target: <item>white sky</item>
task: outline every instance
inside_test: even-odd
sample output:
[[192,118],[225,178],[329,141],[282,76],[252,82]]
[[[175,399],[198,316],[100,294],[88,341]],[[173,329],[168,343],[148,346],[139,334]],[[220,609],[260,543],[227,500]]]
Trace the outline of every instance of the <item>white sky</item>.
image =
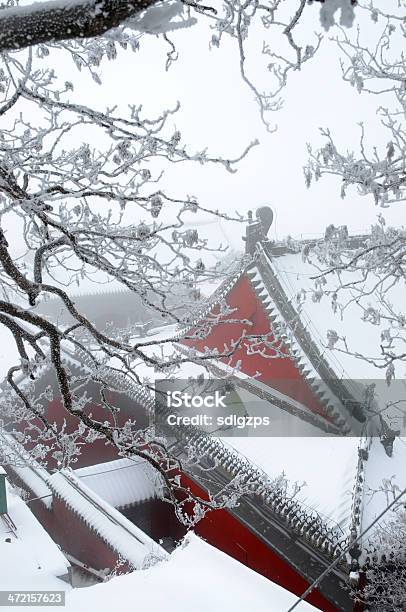
[[[117,102],[117,91],[123,105],[126,101],[143,104],[145,109],[159,110],[180,100],[182,107],[174,122],[192,151],[207,148],[211,154],[235,157],[256,137],[261,142],[240,165],[237,173],[232,175],[220,168],[194,166],[181,164],[174,165],[164,182],[180,196],[189,193],[197,195],[203,205],[231,212],[237,209],[242,213],[264,204],[270,204],[276,213],[276,222],[271,232],[274,237],[282,237],[289,233],[298,236],[323,232],[326,225],[347,223],[352,232],[366,231],[382,209],[377,210],[370,197],[360,197],[353,188],[345,200],[340,199],[340,180],[326,178],[308,191],[305,186],[302,169],[307,159],[306,143],[323,143],[317,128],[329,126],[339,146],[350,149],[358,148],[360,132],[358,122],[363,121],[369,131],[370,143],[384,151],[388,138],[376,117],[377,104],[384,100],[361,94],[342,81],[337,47],[326,36],[317,57],[304,67],[301,73],[292,73],[287,87],[283,93],[286,105],[271,118],[279,125],[276,133],[268,134],[260,120],[258,108],[251,92],[241,80],[235,43],[225,39],[224,48],[208,50],[210,35],[207,25],[169,34],[179,49],[179,59],[166,74],[164,70],[167,47],[154,37],[141,38],[141,50],[137,54],[121,53],[118,61],[103,63],[102,68],[103,86],[86,91],[87,102],[96,97],[99,105]],[[247,56],[250,75],[259,88],[265,90],[268,83],[263,77],[263,59],[258,52]],[[313,30],[318,29],[318,6],[307,7],[308,17],[300,31],[303,41],[313,43]],[[400,205],[384,211],[389,223],[402,224],[403,211]],[[370,42],[380,29],[364,16],[362,27]],[[233,246],[241,246],[240,231],[229,231],[225,230]]]
[[[237,209],[241,214],[265,204],[271,205],[277,216],[270,236],[280,238],[290,234],[297,237],[322,233],[328,224],[347,224],[352,232],[366,231],[382,209],[376,210],[371,197],[359,197],[354,187],[343,201],[340,197],[340,180],[328,177],[306,190],[302,168],[307,160],[306,142],[318,145],[325,143],[317,131],[321,127],[329,127],[338,145],[350,150],[358,148],[360,132],[359,121],[365,122],[370,144],[384,152],[389,137],[381,127],[376,116],[377,105],[386,101],[381,97],[361,94],[342,80],[337,45],[328,39],[340,32],[335,28],[326,33],[319,53],[299,72],[290,74],[288,86],[282,93],[285,103],[283,109],[269,117],[278,127],[277,133],[269,134],[260,120],[258,108],[252,93],[241,80],[236,42],[225,36],[220,49],[208,50],[211,37],[210,21],[202,19],[200,24],[191,28],[169,33],[179,52],[179,60],[165,73],[166,54],[170,47],[160,38],[146,35],[140,39],[140,52],[120,51],[116,61],[103,61],[99,71],[103,84],[99,86],[93,82],[88,74],[79,74],[67,54],[51,54],[50,62],[62,80],[71,79],[76,85],[71,100],[102,109],[117,104],[124,112],[128,103],[142,104],[147,116],[153,116],[181,101],[181,109],[173,120],[190,152],[205,149],[214,156],[237,157],[252,140],[258,139],[260,143],[239,166],[237,174],[229,174],[223,168],[188,164],[174,164],[162,183],[173,193],[181,197],[187,194],[196,195],[204,206],[231,212]],[[277,53],[286,47],[284,37],[278,37],[274,29],[260,29],[251,36],[247,49],[247,71],[252,81],[262,92],[272,87],[271,76],[264,68],[270,60],[261,55],[262,40],[272,43]],[[294,30],[295,38],[304,46],[315,43],[314,31],[320,31],[318,4],[307,5],[299,27]],[[372,22],[368,15],[357,9],[356,14],[361,20],[362,41],[371,47],[382,26]],[[397,225],[402,223],[403,212],[400,204],[384,211],[389,223]],[[234,247],[240,248],[242,228],[228,228],[223,223],[223,231]],[[295,3],[288,2],[289,12]],[[351,32],[355,37],[355,24]],[[39,68],[44,64],[36,60]],[[213,0],[214,7],[220,3]]]

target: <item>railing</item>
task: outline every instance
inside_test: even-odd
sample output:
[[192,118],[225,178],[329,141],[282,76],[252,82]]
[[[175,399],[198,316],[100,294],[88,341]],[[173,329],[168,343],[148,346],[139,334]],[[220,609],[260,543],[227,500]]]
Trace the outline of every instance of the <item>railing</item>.
[[[307,508],[300,501],[296,500],[275,484],[274,480],[266,473],[237,451],[228,449],[221,440],[212,437],[191,426],[171,426],[170,431],[182,445],[193,445],[201,456],[210,458],[217,466],[221,466],[229,476],[230,480],[238,475],[240,484],[265,504],[265,508],[282,522],[289,531],[295,534],[313,547],[333,559],[341,553],[346,540],[344,532],[339,525],[330,520],[326,520],[315,510]],[[234,511],[238,516],[238,507]]]

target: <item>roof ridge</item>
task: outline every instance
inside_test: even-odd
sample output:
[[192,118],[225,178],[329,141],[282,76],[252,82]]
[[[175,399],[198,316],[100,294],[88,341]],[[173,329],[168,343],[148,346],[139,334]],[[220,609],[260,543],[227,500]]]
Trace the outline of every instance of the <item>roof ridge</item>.
[[[295,239],[289,235],[282,239],[276,240],[272,240],[266,237],[261,237],[256,244],[262,246],[271,256],[276,257],[282,256],[289,253],[300,252],[299,246],[315,245],[325,241],[325,234],[320,234],[320,237],[306,238]],[[346,239],[347,245],[348,248],[353,249],[359,248],[370,236],[370,232],[369,234],[358,234],[348,235]]]
[[280,315],[285,322],[287,321],[284,310],[291,314],[291,320],[295,320],[295,324],[291,330],[298,346],[310,362],[312,366],[319,375],[321,379],[331,392],[339,401],[340,405],[344,407],[351,418],[363,423],[363,421],[352,413],[350,408],[344,402],[346,401],[352,406],[356,405],[358,401],[351,392],[340,379],[335,371],[326,360],[301,320],[300,313],[297,312],[285,292],[272,266],[272,262],[263,247],[259,245],[258,271],[267,291],[278,309]]
[[214,307],[219,304],[224,297],[243,274],[252,264],[252,257],[247,257],[246,255],[237,261],[229,275],[227,275],[223,281],[211,295],[190,314],[188,318],[184,321],[179,333],[178,338],[181,338],[187,331],[191,329],[203,318],[209,314]]
[[[137,569],[142,568],[146,557],[153,554],[161,558],[166,558],[167,554],[161,546],[112,506],[101,498],[70,471],[65,469],[51,475],[48,480],[48,485],[55,495],[62,499],[92,529],[104,540],[106,544],[122,556]],[[134,540],[138,541],[145,553],[140,553],[139,546],[134,546]],[[133,538],[132,542],[128,540],[129,535]]]
[[[332,558],[339,555],[346,543],[347,537],[340,538],[339,529],[345,535],[336,523],[332,528],[319,512],[312,508],[310,512],[305,504],[293,498],[281,489],[273,486],[271,477],[261,468],[235,448],[228,448],[221,439],[203,433],[195,427],[172,425],[171,431],[175,429],[179,432],[181,438],[193,443],[206,457],[209,452],[211,457],[221,465],[233,478],[242,472],[243,484],[250,487],[269,507],[270,511],[286,524],[288,528],[295,532],[297,536],[304,538],[312,548],[321,552]],[[330,519],[331,524],[335,522]],[[238,514],[238,509],[234,512]]]
[[[237,370],[218,360],[215,363],[207,362],[206,367],[215,374],[224,375],[224,372],[228,372],[238,378],[238,384],[251,393],[276,405],[281,409],[293,414],[302,420],[324,431],[335,435],[342,430],[333,424],[326,421],[324,417],[314,412],[309,408],[295,399],[290,397],[243,372]],[[178,344],[176,349],[187,356],[190,350],[186,345]],[[193,348],[194,355],[203,354]]]

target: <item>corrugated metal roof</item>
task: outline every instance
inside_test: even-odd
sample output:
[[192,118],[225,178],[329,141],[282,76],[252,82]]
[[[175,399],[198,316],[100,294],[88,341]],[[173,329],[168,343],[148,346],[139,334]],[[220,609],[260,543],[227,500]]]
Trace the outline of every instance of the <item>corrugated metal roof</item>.
[[103,499],[116,508],[120,508],[151,499],[156,497],[161,485],[159,477],[153,468],[143,459],[130,459],[124,458],[75,470],[75,475]]

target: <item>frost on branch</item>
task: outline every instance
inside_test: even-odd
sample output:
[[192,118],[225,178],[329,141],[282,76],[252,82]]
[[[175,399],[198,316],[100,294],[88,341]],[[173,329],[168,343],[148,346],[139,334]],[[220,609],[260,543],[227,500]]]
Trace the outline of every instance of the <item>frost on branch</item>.
[[[300,70],[305,63],[313,58],[319,47],[322,38],[320,34],[310,35],[306,31],[300,32],[300,25],[304,11],[309,7],[308,0],[300,0],[296,3],[282,3],[278,0],[267,0],[263,4],[252,0],[242,3],[237,0],[218,3],[214,6],[190,0],[170,0],[158,2],[151,0],[138,0],[132,3],[125,0],[77,0],[71,3],[62,3],[58,0],[54,0],[44,3],[34,3],[25,7],[14,6],[11,0],[0,14],[0,51],[10,51],[40,44],[37,53],[46,54],[50,51],[45,44],[55,46],[63,41],[72,51],[78,69],[99,64],[102,55],[107,55],[108,59],[114,59],[117,52],[115,42],[124,48],[130,44],[135,51],[139,43],[137,39],[146,33],[163,37],[170,47],[167,57],[166,68],[178,57],[175,43],[166,36],[169,32],[193,26],[204,19],[212,31],[210,47],[219,47],[224,37],[229,37],[235,46],[235,53],[242,79],[249,88],[258,104],[262,120],[269,130],[273,129],[268,118],[268,113],[280,109],[282,104],[281,94],[291,73]],[[255,61],[254,66],[258,65],[254,53],[248,52],[253,46],[257,46],[257,54],[263,57],[264,85],[257,84],[257,76],[251,78],[249,64],[252,56]],[[75,47],[77,43],[96,48],[89,65],[86,52],[77,53]],[[344,22],[349,23],[348,11],[342,8]],[[99,75],[92,70],[93,79],[99,83]],[[325,5],[329,5],[334,0],[328,0]]]
[[[406,108],[406,64],[403,51],[406,32],[406,24],[404,20],[404,11],[406,5],[403,1],[399,6],[398,15],[386,15],[371,5],[369,9],[377,30],[375,44],[362,44],[362,30],[355,34],[348,34],[343,31],[341,37],[334,39],[342,52],[342,69],[343,79],[363,95],[372,95],[378,105],[378,118],[387,135],[385,144],[376,145],[376,132],[360,123],[360,138],[358,151],[350,152],[341,149],[335,142],[333,134],[327,129],[322,129],[321,133],[325,140],[324,146],[316,151],[309,145],[309,161],[305,169],[306,186],[310,186],[312,180],[318,180],[324,175],[332,175],[341,179],[341,196],[346,197],[350,186],[356,186],[360,195],[370,195],[377,206],[386,207],[394,203],[403,202],[406,198],[406,130],[405,126]],[[385,105],[380,101],[381,95]]]
[[112,29],[117,27],[124,21],[152,4],[152,0],[136,0],[132,2],[125,0],[77,0],[73,2],[62,2],[58,0],[51,0],[47,2],[35,2],[26,6],[12,6],[18,2],[8,2],[6,8],[2,5],[0,12],[0,50],[5,51],[24,48],[35,44],[76,39],[86,39],[101,35]]
[[[360,139],[357,151],[348,151],[339,146],[329,129],[321,129],[324,145],[316,150],[308,145],[309,157],[304,173],[307,188],[327,174],[338,179],[342,198],[348,197],[355,186],[360,195],[369,196],[374,204],[380,207],[403,206],[406,199],[406,64],[403,50],[406,31],[405,13],[406,3],[401,0],[389,15],[380,5],[371,4],[358,8],[369,12],[376,34],[376,41],[362,44],[363,31],[348,33],[343,30],[335,40],[342,53],[342,78],[361,95],[372,96],[379,106],[377,115],[386,133],[386,139],[377,144],[374,126],[359,124]],[[404,228],[387,228],[384,217],[379,214],[377,223],[372,227],[370,235],[360,240],[356,248],[350,248],[345,236],[340,237],[335,230],[325,237],[325,242],[314,251],[312,260],[316,267],[315,276],[330,280],[330,288],[322,292],[331,296],[333,309],[345,317],[345,311],[355,305],[359,310],[361,324],[380,327],[380,343],[359,355],[356,348],[343,345],[330,336],[328,343],[334,342],[334,348],[366,360],[384,371],[387,383],[391,384],[395,375],[403,371],[399,368],[406,362],[406,319],[403,296],[406,291],[405,261],[406,257],[406,236]]]
[[353,240],[345,227],[328,226],[325,233],[325,238],[308,249],[306,261],[314,266],[314,288],[310,295],[314,301],[329,300],[332,311],[345,321],[349,311],[351,316],[358,316],[359,324],[375,328],[377,341],[359,350],[356,333],[348,338],[340,337],[334,329],[327,331],[326,346],[331,349],[366,361],[382,371],[389,386],[393,382],[396,373],[404,372],[402,368],[406,362],[406,316],[403,297],[406,292],[406,275],[404,267],[406,259],[406,233],[404,228],[387,227],[384,218],[380,216],[377,223],[372,226],[368,235],[357,237]]
[[[139,457],[151,464],[165,484],[166,500],[177,507],[178,493],[190,494],[176,477],[185,467],[149,429],[141,429],[135,421],[118,419],[119,408],[109,395],[121,389],[124,381],[127,389],[151,388],[138,373],[143,366],[170,376],[192,358],[163,350],[175,338],[141,340],[135,329],[107,325],[102,329],[80,309],[73,296],[82,284],[114,282],[134,294],[142,307],[157,323],[180,323],[200,302],[200,284],[219,278],[219,272],[206,260],[207,254],[222,254],[226,248],[198,234],[199,214],[240,222],[243,217],[209,210],[192,195],[176,196],[162,186],[161,176],[173,164],[215,165],[231,173],[255,143],[232,158],[200,151],[194,152],[172,123],[179,104],[151,118],[134,100],[127,106],[98,109],[76,102],[75,83],[57,79],[51,61],[55,48],[73,58],[78,68],[86,68],[94,80],[99,77],[94,71],[105,56],[114,62],[118,45],[124,49],[135,40],[126,33],[110,33],[106,38],[43,46],[20,53],[2,53],[0,68],[0,324],[9,331],[19,357],[9,370],[0,396],[0,417],[11,427],[28,424],[18,440],[33,447],[32,456],[42,463],[50,457],[59,468],[75,464],[83,446],[102,440],[124,457]],[[209,500],[189,499],[199,512],[224,505],[224,499],[214,497]],[[47,407],[52,400],[61,404],[59,422],[49,421]],[[43,312],[43,302],[54,298],[60,313],[57,318]],[[78,375],[66,355],[76,363],[88,363]],[[105,418],[97,417],[91,412],[96,402]],[[40,385],[44,372],[51,382],[43,390]],[[95,390],[92,398],[85,392],[89,385]],[[71,423],[79,423],[73,431],[69,429]]]
[[[359,601],[367,606],[367,608],[378,612],[386,612],[390,610],[394,612],[401,612],[404,608],[406,592],[406,551],[405,547],[406,535],[406,511],[401,503],[390,514],[389,518],[383,521],[378,527],[368,546],[368,554],[365,565],[366,573],[366,579],[365,588],[360,592],[354,593]],[[394,490],[392,491],[389,499],[393,499]]]

